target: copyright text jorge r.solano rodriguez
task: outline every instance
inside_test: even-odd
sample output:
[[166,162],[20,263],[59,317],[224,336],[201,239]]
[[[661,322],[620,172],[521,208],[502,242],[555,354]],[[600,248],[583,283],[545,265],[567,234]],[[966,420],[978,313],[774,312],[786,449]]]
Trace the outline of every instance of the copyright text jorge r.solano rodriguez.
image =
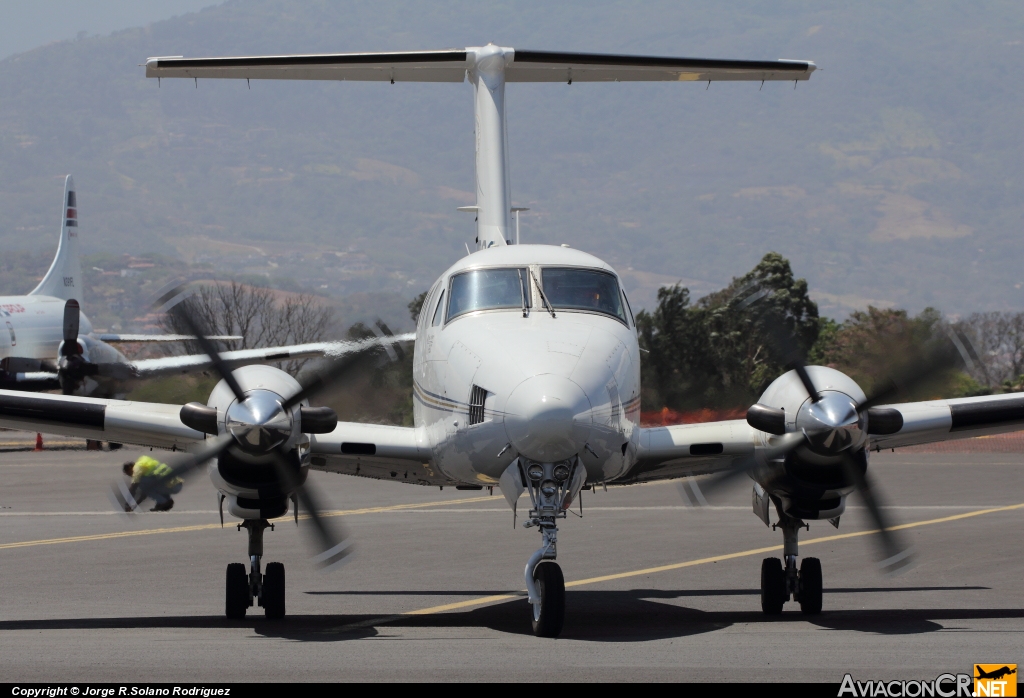
[[118,698],[122,696],[179,696],[193,698],[210,698],[232,695],[232,687],[182,686],[171,686],[163,687],[123,685],[105,686],[64,686],[30,687],[12,686],[10,695],[19,698],[54,698],[68,696],[82,698]]

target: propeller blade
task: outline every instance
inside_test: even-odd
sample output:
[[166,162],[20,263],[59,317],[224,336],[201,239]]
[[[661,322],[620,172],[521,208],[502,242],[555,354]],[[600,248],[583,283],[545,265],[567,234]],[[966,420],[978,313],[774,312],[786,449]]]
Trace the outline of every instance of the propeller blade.
[[855,483],[856,489],[862,498],[874,524],[879,530],[881,543],[879,567],[886,573],[895,573],[909,566],[913,561],[912,549],[902,542],[883,513],[878,495],[879,491],[877,486],[857,464],[849,454],[844,453],[842,460],[844,471],[848,480]]
[[119,480],[111,484],[110,491],[110,498],[116,509],[129,513],[134,512],[139,505],[138,503],[123,480]]
[[785,325],[784,321],[775,313],[768,311],[763,316],[764,326],[772,342],[782,358],[782,362],[787,368],[795,370],[805,389],[813,402],[818,402],[821,398],[820,394],[807,372],[804,353],[796,343],[792,334]]
[[814,385],[806,369],[805,363],[801,360],[794,360],[789,364],[796,372],[809,396],[810,396],[813,402],[818,402],[822,398]]
[[216,372],[227,384],[236,398],[240,402],[245,401],[245,395],[230,369],[224,362],[213,343],[199,327],[185,307],[180,307],[176,312],[177,316],[183,321],[193,335],[203,351],[210,359]]
[[955,356],[948,352],[938,350],[933,352],[923,360],[910,365],[888,377],[878,385],[866,399],[858,405],[857,409],[860,414],[880,404],[885,404],[898,395],[908,393],[941,372],[955,366]]
[[[405,354],[398,354],[401,350],[397,343],[393,341],[393,336],[388,330],[386,334],[382,334],[379,343],[349,352],[330,363],[324,370],[315,372],[307,379],[301,389],[282,403],[283,409],[288,410],[332,385],[338,381],[346,374],[358,367],[364,359],[378,351],[383,350],[389,353],[389,360],[394,361]],[[378,324],[384,330],[388,329],[382,322]]]
[[[755,452],[733,461],[727,469],[716,474],[704,481],[702,487],[704,502],[697,501],[702,505],[706,504],[706,499],[740,476],[750,474],[758,465],[758,459]],[[804,443],[806,438],[802,432],[790,432],[771,441],[775,442],[761,450],[765,460],[774,460],[783,457],[796,448]]]
[[65,343],[65,353],[69,352],[72,344],[76,347],[75,353],[77,353],[77,342],[79,334],[80,322],[80,304],[76,299],[71,299],[66,302],[64,310],[63,329],[63,339]]
[[321,507],[317,502],[314,493],[304,484],[299,484],[288,464],[288,453],[279,448],[272,452],[274,465],[279,480],[286,491],[293,492],[302,507],[309,514],[316,542],[317,553],[314,557],[314,561],[317,566],[324,569],[331,569],[341,564],[353,551],[352,543],[345,527],[336,525],[320,515]]

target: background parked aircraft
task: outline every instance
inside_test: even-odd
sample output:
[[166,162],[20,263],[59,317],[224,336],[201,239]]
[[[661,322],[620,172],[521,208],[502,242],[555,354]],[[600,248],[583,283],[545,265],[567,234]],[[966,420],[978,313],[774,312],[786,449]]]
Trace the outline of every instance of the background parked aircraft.
[[[95,332],[87,316],[81,312],[80,300],[84,291],[80,257],[80,235],[77,195],[72,177],[68,175],[65,181],[58,249],[49,270],[36,287],[26,296],[0,296],[0,388],[32,391],[62,389],[64,393],[109,397],[124,394],[136,381],[168,375],[192,373],[211,369],[212,365],[207,355],[186,355],[130,361],[111,344],[130,342],[180,342],[192,339],[192,335],[172,334],[136,334]],[[340,355],[361,344],[357,342],[319,342],[308,344],[227,351],[221,356],[226,365],[233,366]],[[231,340],[239,337],[215,336],[211,340]]]

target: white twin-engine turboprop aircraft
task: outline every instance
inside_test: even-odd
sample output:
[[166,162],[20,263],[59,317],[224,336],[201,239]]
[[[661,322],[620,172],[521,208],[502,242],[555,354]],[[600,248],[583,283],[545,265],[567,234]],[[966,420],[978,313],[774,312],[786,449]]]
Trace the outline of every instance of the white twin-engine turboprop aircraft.
[[[213,482],[249,532],[250,571],[232,563],[227,572],[226,613],[237,618],[257,602],[271,618],[284,616],[284,571],[276,562],[260,573],[264,528],[297,497],[309,509],[321,550],[318,561],[328,564],[345,555],[347,543],[329,532],[303,482],[308,468],[423,485],[498,486],[513,508],[525,490],[531,502],[523,526],[539,528],[543,543],[526,565],[525,581],[536,634],[557,636],[564,618],[564,580],[556,561],[557,524],[584,486],[635,483],[713,473],[748,473],[754,481],[753,509],[767,525],[771,503],[784,534],[784,562],[770,557],[762,565],[762,608],[776,614],[791,597],[809,614],[821,610],[821,565],[809,557],[797,569],[797,532],[805,521],[827,519],[837,525],[849,494],[859,489],[880,524],[877,501],[866,481],[868,450],[1014,430],[1024,423],[1024,398],[1015,395],[883,405],[891,391],[868,398],[852,379],[835,370],[799,364],[774,382],[743,420],[653,428],[639,427],[640,357],[633,315],[614,268],[589,254],[560,246],[510,244],[511,213],[504,103],[506,82],[808,80],[814,63],[713,60],[526,51],[490,46],[429,52],[148,60],[148,77],[418,81],[470,81],[476,93],[477,250],[453,264],[430,289],[415,330],[415,427],[338,423],[331,410],[307,406],[316,385],[302,386],[281,371],[259,365],[226,372],[206,404],[167,405],[42,395],[20,404],[13,393],[0,392],[0,424],[191,451],[193,463],[210,461]],[[886,542],[886,566],[896,567],[907,558],[890,533],[879,536]],[[174,468],[183,474],[192,463]]]
[[[81,309],[80,301],[85,291],[79,253],[79,224],[77,195],[72,177],[68,175],[65,181],[58,249],[50,268],[35,289],[25,296],[0,296],[0,388],[27,391],[62,389],[65,394],[109,397],[123,395],[138,381],[168,375],[207,371],[213,366],[208,355],[183,355],[131,361],[110,344],[149,342],[178,342],[195,339],[192,335],[97,333]],[[364,348],[359,342],[322,342],[310,344],[231,351],[220,355],[231,366],[340,355],[350,350]],[[239,340],[240,336],[209,337],[214,340]],[[183,292],[171,298],[172,303],[188,294]]]

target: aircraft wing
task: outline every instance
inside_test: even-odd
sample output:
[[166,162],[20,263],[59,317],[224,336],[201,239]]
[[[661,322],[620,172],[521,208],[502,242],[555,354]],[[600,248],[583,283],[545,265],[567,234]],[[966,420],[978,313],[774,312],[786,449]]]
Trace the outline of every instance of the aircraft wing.
[[[433,51],[260,56],[200,58],[162,57],[149,58],[146,63],[146,77],[331,80],[450,82],[462,82],[471,64],[472,54],[463,48]],[[508,82],[640,81],[807,80],[816,68],[814,63],[806,61],[757,61],[516,50],[504,70]]]
[[[159,335],[151,334],[133,334],[101,333],[92,335],[95,339],[108,343],[164,342],[182,342],[195,340],[195,337],[191,335],[169,334],[163,334]],[[218,341],[223,341],[242,340],[243,336],[208,336],[207,339]]]
[[[747,457],[753,452],[759,433],[743,420],[716,422],[641,429],[636,465],[616,483],[633,483],[712,473],[728,468],[735,460]],[[877,406],[876,410],[892,410],[901,426],[894,434],[870,436],[871,451],[1024,430],[1024,393],[1000,395],[905,403]]]
[[902,420],[902,427],[894,434],[882,436],[872,436],[871,449],[877,450],[1009,432],[1024,429],[1024,394],[1011,393],[1001,395],[915,402],[880,406],[876,409],[890,409],[898,412]]
[[726,421],[647,428],[641,428],[636,464],[625,476],[616,480],[616,484],[627,484],[713,473],[729,468],[736,460],[749,457],[753,452],[758,433],[743,420]]
[[441,486],[454,483],[440,473],[431,462],[431,452],[421,431],[414,428],[382,425],[342,422],[330,434],[311,435],[311,469],[420,485]]
[[[373,338],[357,341],[322,342],[297,345],[221,352],[220,357],[231,370],[246,364],[265,363],[313,358],[336,358],[350,352],[365,349],[371,345],[382,344],[388,349],[390,344],[415,340],[415,334],[409,333],[384,339]],[[177,374],[194,373],[212,368],[212,360],[204,354],[140,360],[126,363],[111,363],[101,365],[101,375],[124,379],[142,379]]]
[[[28,395],[23,392],[0,390],[0,427],[168,449],[190,450],[207,439],[204,434],[185,426],[180,419],[181,405],[54,395]],[[424,485],[453,484],[433,467],[429,449],[422,435],[416,429],[372,424],[340,423],[331,434],[311,435],[311,468],[318,470]]]
[[23,392],[0,390],[0,427],[114,442],[186,451],[205,440],[205,435],[182,424],[179,417],[180,405],[56,395],[30,395]]

